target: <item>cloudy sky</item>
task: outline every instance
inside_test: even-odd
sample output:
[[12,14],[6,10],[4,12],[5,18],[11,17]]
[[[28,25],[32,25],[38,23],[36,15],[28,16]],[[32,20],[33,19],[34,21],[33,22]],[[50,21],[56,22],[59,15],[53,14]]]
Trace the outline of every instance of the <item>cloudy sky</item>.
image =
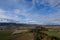
[[0,0],[0,18],[5,18],[19,21],[19,23],[23,23],[32,24],[48,24],[46,23],[50,24],[51,23],[60,24],[60,0]]

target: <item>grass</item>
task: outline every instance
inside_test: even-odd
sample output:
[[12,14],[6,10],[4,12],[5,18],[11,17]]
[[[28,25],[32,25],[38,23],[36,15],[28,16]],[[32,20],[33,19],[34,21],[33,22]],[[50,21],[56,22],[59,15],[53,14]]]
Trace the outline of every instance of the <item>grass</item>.
[[49,35],[47,36],[52,36],[60,38],[60,32],[58,31],[48,31],[45,33]]
[[16,35],[9,33],[0,33],[0,40],[8,40],[14,38],[20,37],[26,34],[27,34],[27,32],[23,32],[23,33],[16,34]]
[[11,36],[11,33],[0,33],[0,40],[6,40],[10,37],[8,36]]

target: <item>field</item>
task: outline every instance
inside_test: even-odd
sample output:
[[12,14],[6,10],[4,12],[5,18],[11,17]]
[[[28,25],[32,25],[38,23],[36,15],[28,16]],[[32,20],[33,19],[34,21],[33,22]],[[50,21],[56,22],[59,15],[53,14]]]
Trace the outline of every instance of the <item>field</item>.
[[[34,27],[34,28],[32,27],[31,29],[30,27],[29,28],[26,27],[26,28],[24,28],[24,29],[22,28],[22,29],[17,29],[14,32],[0,32],[0,40],[60,40],[60,30],[59,29],[60,29],[60,27]],[[16,31],[17,30],[17,32]],[[29,29],[30,28],[30,29]],[[26,30],[26,31],[25,30]]]
[[16,38],[21,37],[26,34],[28,33],[24,32],[22,33],[17,34],[7,33],[0,33],[0,40],[11,40]]

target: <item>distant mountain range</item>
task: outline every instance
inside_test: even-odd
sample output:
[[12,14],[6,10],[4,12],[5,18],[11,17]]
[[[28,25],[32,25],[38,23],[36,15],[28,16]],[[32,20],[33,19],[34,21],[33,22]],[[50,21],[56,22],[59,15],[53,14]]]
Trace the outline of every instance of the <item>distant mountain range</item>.
[[[0,18],[0,26],[11,26],[11,25],[14,25],[14,26],[16,25],[16,26],[40,26],[38,24],[26,24],[26,23],[18,23],[18,21],[15,20],[12,20],[12,19]],[[45,25],[60,25],[56,23],[47,23]],[[44,24],[43,25],[44,25]]]
[[5,23],[3,22],[8,23],[17,23],[18,21],[11,19],[4,18],[0,18],[0,23]]
[[14,25],[18,25],[15,23],[18,23],[18,21],[11,19],[4,18],[0,18],[0,26],[5,26]]

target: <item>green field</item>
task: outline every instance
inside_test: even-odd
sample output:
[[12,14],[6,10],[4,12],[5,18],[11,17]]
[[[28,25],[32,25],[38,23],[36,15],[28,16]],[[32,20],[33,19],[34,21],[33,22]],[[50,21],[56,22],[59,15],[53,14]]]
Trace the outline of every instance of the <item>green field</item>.
[[23,32],[23,33],[16,34],[6,33],[0,33],[0,40],[7,40],[20,37],[26,34],[27,34],[27,32]]
[[60,38],[60,31],[48,31],[45,33],[49,36],[52,36]]

